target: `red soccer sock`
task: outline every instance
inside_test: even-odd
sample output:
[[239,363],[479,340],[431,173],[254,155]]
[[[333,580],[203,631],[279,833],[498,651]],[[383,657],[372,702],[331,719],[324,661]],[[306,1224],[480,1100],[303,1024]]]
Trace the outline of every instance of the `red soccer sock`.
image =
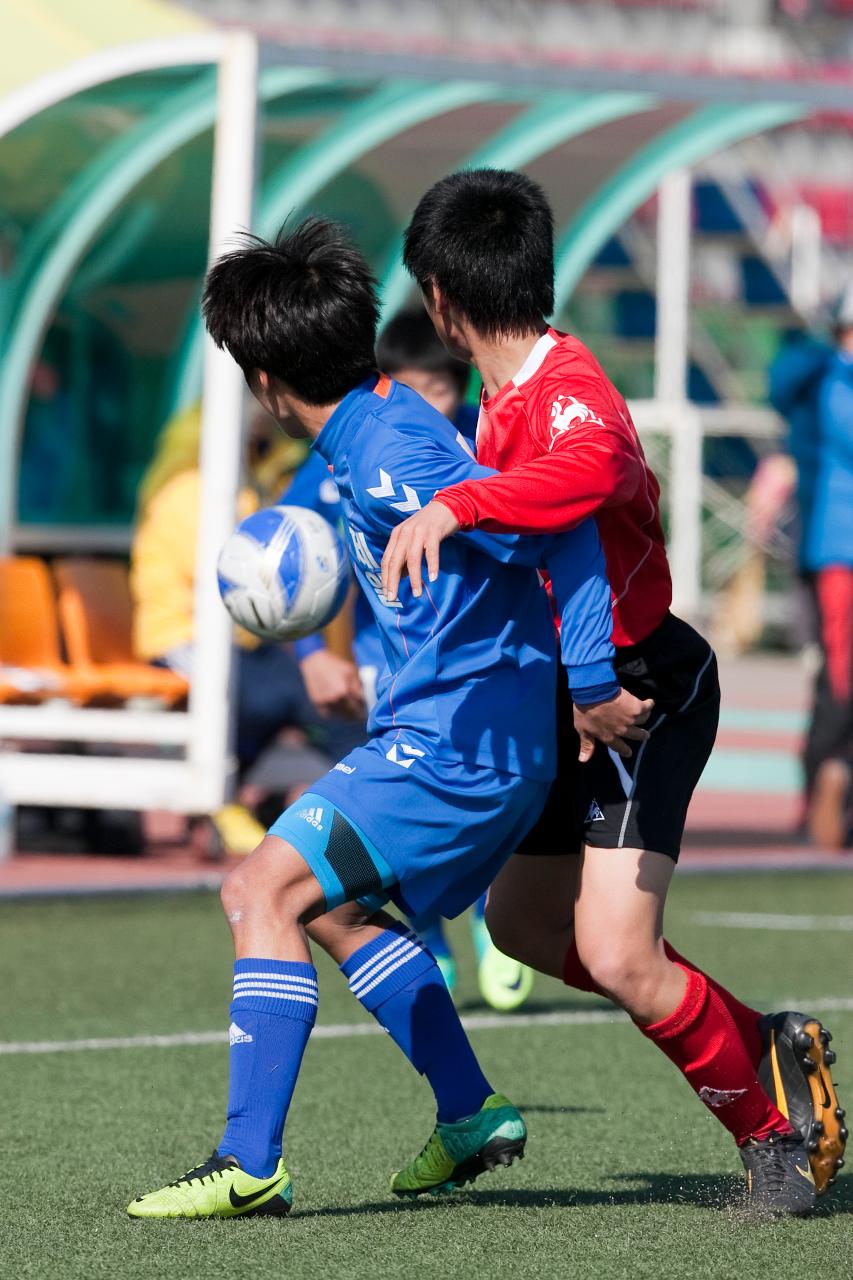
[[[758,1025],[761,1014],[743,1003],[689,960],[680,955],[665,939],[664,948],[667,958],[687,971],[701,974],[722,1001],[737,1029],[754,1068],[758,1067],[763,1051],[763,1047]],[[564,963],[563,980],[565,984],[576,989],[605,995],[597,985],[580,959],[573,939],[567,952]]]
[[720,995],[701,972],[686,967],[687,987],[681,1003],[672,1014],[657,1023],[638,1027],[678,1068],[699,1097],[741,1146],[750,1137],[765,1139],[772,1133],[789,1134],[794,1131],[762,1088],[738,1030]]
[[[763,1046],[758,1024],[762,1015],[739,1000],[730,992],[707,974],[703,974],[712,990],[719,996],[733,1021],[740,1035],[753,1066],[757,1069],[763,1053]],[[696,965],[679,954],[665,939],[664,948],[667,958],[684,969],[699,973],[704,973]]]
[[594,981],[581,960],[573,937],[564,960],[563,971],[563,981],[565,985],[580,990],[605,995],[603,991]]

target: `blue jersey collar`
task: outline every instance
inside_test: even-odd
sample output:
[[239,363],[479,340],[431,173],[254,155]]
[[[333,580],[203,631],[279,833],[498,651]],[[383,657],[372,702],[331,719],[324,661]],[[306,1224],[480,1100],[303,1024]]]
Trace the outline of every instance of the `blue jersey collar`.
[[[332,466],[344,452],[354,431],[361,423],[366,413],[374,411],[383,401],[393,388],[394,384],[378,374],[373,374],[343,398],[310,446]],[[377,394],[377,390],[384,390],[384,394]]]

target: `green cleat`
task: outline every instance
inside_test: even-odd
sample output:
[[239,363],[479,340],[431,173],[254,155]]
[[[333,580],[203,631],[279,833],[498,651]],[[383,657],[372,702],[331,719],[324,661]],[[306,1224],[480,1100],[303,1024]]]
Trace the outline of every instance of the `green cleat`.
[[128,1205],[127,1212],[133,1218],[230,1218],[238,1216],[284,1216],[290,1211],[293,1199],[291,1179],[281,1158],[274,1174],[268,1178],[256,1178],[244,1171],[232,1156],[222,1157],[215,1151],[208,1160],[165,1187],[138,1197]]
[[488,1097],[479,1111],[471,1117],[451,1124],[438,1124],[424,1148],[413,1162],[391,1177],[391,1191],[398,1196],[416,1196],[428,1192],[435,1195],[451,1191],[502,1165],[510,1165],[515,1157],[523,1158],[527,1134],[525,1123],[520,1113],[503,1095],[493,1094]]
[[532,970],[518,961],[504,955],[490,941],[478,965],[478,984],[483,999],[489,1006],[499,1012],[510,1012],[521,1006],[531,994],[534,979]]

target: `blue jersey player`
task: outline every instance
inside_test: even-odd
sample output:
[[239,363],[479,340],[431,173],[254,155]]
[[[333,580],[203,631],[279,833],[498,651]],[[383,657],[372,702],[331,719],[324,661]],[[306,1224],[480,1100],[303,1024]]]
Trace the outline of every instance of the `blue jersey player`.
[[[309,931],[337,958],[355,996],[373,1013],[435,1092],[438,1124],[432,1138],[434,1187],[456,1185],[521,1153],[527,1135],[519,1112],[488,1083],[475,1059],[434,961],[409,930],[379,909],[389,899],[410,915],[434,908],[453,916],[478,897],[539,815],[555,768],[555,658],[552,619],[533,566],[543,562],[564,584],[563,657],[577,697],[613,686],[609,593],[596,531],[590,523],[551,542],[477,533],[455,539],[439,586],[414,596],[406,584],[392,606],[381,592],[380,562],[390,531],[443,485],[485,474],[457,439],[453,428],[413,392],[375,372],[373,351],[377,311],[374,281],[364,260],[332,223],[312,218],[270,245],[254,240],[213,264],[203,302],[209,332],[239,363],[255,396],[281,423],[297,423],[329,468],[339,490],[354,567],[376,618],[390,677],[370,717],[370,742],[352,752],[279,818],[255,852],[224,881],[222,900],[235,945],[228,1113],[225,1131],[211,1158],[161,1189],[139,1197],[127,1209],[133,1217],[224,1217],[288,1213],[293,1193],[281,1152],[284,1123],[317,1006],[318,987],[306,936]],[[323,926],[352,903],[349,927]],[[398,1193],[427,1189],[397,1174]]]
[[[478,406],[464,402],[470,380],[470,366],[453,358],[441,342],[425,310],[420,306],[400,311],[381,329],[376,350],[378,369],[413,390],[451,422],[471,450],[475,453]],[[483,999],[494,1008],[505,1012],[520,1007],[531,993],[534,971],[495,948],[485,922],[486,893],[472,907],[469,920],[477,961],[478,982]],[[350,710],[353,664],[328,648],[321,632],[297,641],[294,647],[309,693],[320,707],[331,705],[344,712]],[[351,604],[352,650],[367,710],[376,702],[378,684],[387,670],[379,632],[368,598],[359,590]],[[281,502],[311,508],[343,533],[344,529],[340,497],[323,458],[312,450],[282,495]],[[457,968],[441,916],[434,913],[413,918],[411,925],[436,960],[451,994],[455,993]]]

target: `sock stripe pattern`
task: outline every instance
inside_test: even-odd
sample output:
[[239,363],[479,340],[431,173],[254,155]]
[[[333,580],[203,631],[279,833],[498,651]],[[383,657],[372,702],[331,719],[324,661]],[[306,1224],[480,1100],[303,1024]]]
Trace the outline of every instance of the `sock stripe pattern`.
[[296,962],[250,959],[235,962],[232,1013],[238,1013],[242,1010],[272,1013],[293,1017],[305,1022],[314,1023],[318,1004],[318,985],[313,965]]
[[272,1176],[281,1155],[283,1129],[303,1055],[317,1013],[318,993],[316,971],[310,963],[248,958],[235,962],[233,996],[230,1008],[230,1081],[227,1125],[218,1151],[235,1157],[245,1171],[260,1179]]
[[474,1055],[435,959],[412,930],[401,923],[390,924],[387,928],[351,955],[341,968],[356,999],[377,1019],[416,1070],[427,1079],[434,1093],[439,1123],[453,1123],[475,1114],[492,1091]]
[[371,942],[358,950],[341,968],[349,983],[350,990],[369,1011],[373,1011],[391,996],[409,985],[419,977],[435,968],[435,963],[431,955],[426,951],[415,933],[401,925],[401,932],[388,929]]

